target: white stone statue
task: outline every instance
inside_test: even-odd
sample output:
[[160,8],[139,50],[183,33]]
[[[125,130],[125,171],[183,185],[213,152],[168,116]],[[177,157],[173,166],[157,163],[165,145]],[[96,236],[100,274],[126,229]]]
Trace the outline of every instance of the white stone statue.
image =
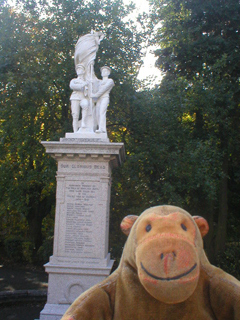
[[[101,133],[107,137],[106,124],[106,114],[109,103],[109,94],[114,85],[114,81],[108,77],[111,71],[109,67],[105,66],[101,68],[102,79],[101,80],[96,77],[94,70],[94,64],[96,56],[100,43],[104,36],[103,33],[91,31],[91,33],[80,37],[76,45],[74,57],[75,66],[78,77],[70,81],[70,88],[74,91],[70,97],[71,103],[72,118],[73,132],[79,134],[88,134]],[[80,112],[81,110],[81,120],[79,120]]]
[[[71,80],[70,83],[70,87],[73,91],[70,98],[71,103],[72,121],[73,129],[74,133],[78,131],[80,125],[83,129],[84,128],[86,127],[86,120],[89,107],[89,99],[87,99],[88,91],[87,93],[88,89],[87,83],[84,79],[85,69],[83,65],[80,64],[76,66],[77,78]],[[82,109],[82,119],[80,124],[79,126],[79,122],[80,108]]]
[[109,67],[105,66],[101,68],[101,70],[102,80],[98,80],[98,88],[97,92],[93,93],[91,96],[93,99],[97,101],[96,104],[96,113],[97,125],[98,129],[94,132],[99,133],[105,133],[106,131],[106,114],[110,99],[109,96],[110,92],[114,85],[114,81],[107,76],[109,76],[111,71]]
[[77,42],[75,49],[74,59],[75,63],[75,66],[79,64],[82,64],[85,68],[86,73],[85,74],[85,79],[88,80],[94,81],[96,78],[93,68],[96,56],[100,43],[104,37],[103,33],[101,32],[94,32],[92,29],[91,33],[80,37]]

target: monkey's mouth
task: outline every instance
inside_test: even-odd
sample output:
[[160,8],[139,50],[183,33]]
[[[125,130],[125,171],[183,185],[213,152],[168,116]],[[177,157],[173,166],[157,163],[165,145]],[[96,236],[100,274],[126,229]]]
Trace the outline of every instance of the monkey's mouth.
[[168,281],[177,280],[187,275],[193,271],[197,266],[197,263],[196,263],[187,271],[183,273],[173,277],[168,277],[164,278],[162,277],[158,277],[152,274],[148,271],[147,270],[143,265],[141,261],[141,267],[144,271],[146,274],[152,278],[157,279],[155,280]]

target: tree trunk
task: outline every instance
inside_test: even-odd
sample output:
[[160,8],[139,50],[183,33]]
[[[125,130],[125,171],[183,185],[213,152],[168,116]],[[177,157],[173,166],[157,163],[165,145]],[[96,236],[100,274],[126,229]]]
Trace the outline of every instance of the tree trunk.
[[223,176],[222,180],[220,184],[220,192],[219,197],[220,195],[219,206],[218,223],[217,232],[216,243],[215,252],[215,256],[219,253],[225,250],[226,238],[227,230],[227,226],[228,204],[228,156],[226,153],[223,160]]
[[45,198],[41,201],[36,203],[33,201],[29,203],[33,205],[31,206],[30,207],[29,214],[27,215],[27,219],[29,227],[29,233],[31,241],[33,241],[35,246],[35,250],[37,251],[42,244],[43,243],[42,228],[42,222],[46,215],[50,213],[53,200],[54,197],[50,196]]
[[207,213],[208,213],[206,218],[208,222],[209,226],[209,230],[208,234],[204,238],[204,245],[205,251],[209,260],[212,264],[215,264],[215,255],[214,240],[215,236],[214,229],[214,202],[215,201],[211,200],[207,210],[206,209]]
[[31,241],[35,242],[34,243],[35,249],[37,251],[42,244],[42,221],[44,217],[44,216],[41,215],[36,208],[32,208],[30,213],[27,218],[29,227],[29,233]]

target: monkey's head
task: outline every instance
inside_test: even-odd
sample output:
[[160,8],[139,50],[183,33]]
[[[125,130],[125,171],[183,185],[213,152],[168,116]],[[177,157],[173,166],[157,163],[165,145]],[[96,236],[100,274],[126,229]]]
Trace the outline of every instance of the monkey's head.
[[205,256],[203,249],[202,237],[206,235],[209,229],[207,221],[201,217],[193,217],[187,212],[180,208],[172,206],[156,206],[145,211],[139,216],[128,216],[124,218],[121,224],[121,230],[129,236],[125,246],[123,254],[123,259],[127,260],[137,271],[139,279],[142,285],[148,293],[158,300],[165,303],[172,304],[183,302],[191,296],[197,287],[200,273],[200,262]]

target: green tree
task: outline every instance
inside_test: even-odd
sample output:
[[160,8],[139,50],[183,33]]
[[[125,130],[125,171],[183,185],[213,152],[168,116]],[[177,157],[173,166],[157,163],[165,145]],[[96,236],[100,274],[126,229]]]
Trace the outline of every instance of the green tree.
[[[192,155],[200,154],[195,160],[195,167],[200,167],[204,159],[204,168],[198,178],[198,180],[194,170],[188,179],[196,182],[195,191],[198,195],[199,205],[207,215],[212,225],[215,221],[217,226],[216,233],[212,238],[215,242],[214,250],[215,254],[225,248],[229,204],[233,215],[237,213],[230,203],[239,203],[239,196],[229,199],[230,191],[229,187],[232,185],[239,190],[239,181],[229,173],[236,169],[236,164],[239,160],[239,97],[240,93],[239,86],[239,76],[240,72],[239,59],[239,31],[240,21],[239,17],[240,7],[239,2],[235,0],[189,1],[174,0],[166,1],[156,1],[151,1],[154,9],[152,16],[153,21],[159,23],[156,34],[155,43],[158,47],[156,54],[158,58],[157,64],[166,74],[162,86],[167,88],[185,78],[186,83],[181,95],[183,99],[179,106],[179,110],[182,110],[182,126],[188,131],[189,137],[183,142],[187,145],[192,144],[189,149]],[[206,195],[208,189],[203,181],[208,181],[212,191]],[[212,177],[213,173],[214,180],[209,181],[208,177]],[[190,196],[190,203],[193,204],[193,198]],[[202,186],[199,191],[198,185]]]
[[[47,140],[57,140],[67,132],[71,131],[71,120],[69,99],[70,95],[69,82],[75,76],[73,56],[74,52],[74,46],[79,36],[88,33],[93,29],[102,31],[106,37],[101,44],[95,64],[97,73],[101,65],[108,64],[112,69],[112,77],[117,85],[114,89],[109,110],[109,120],[108,124],[110,137],[119,140],[124,134],[125,127],[124,120],[129,112],[131,100],[135,90],[137,72],[141,64],[141,52],[145,34],[137,29],[130,19],[123,21],[134,7],[124,6],[121,0],[113,2],[108,0],[98,1],[71,1],[55,0],[51,2],[18,1],[21,10],[6,5],[1,7],[0,18],[1,27],[0,44],[1,103],[0,118],[1,144],[0,148],[1,155],[0,166],[1,174],[0,181],[1,199],[0,214],[3,219],[1,228],[8,226],[8,233],[22,234],[34,242],[37,250],[42,243],[42,227],[43,219],[51,212],[54,205],[55,191],[55,162],[46,155],[40,141]],[[16,220],[15,225],[11,223]]]

